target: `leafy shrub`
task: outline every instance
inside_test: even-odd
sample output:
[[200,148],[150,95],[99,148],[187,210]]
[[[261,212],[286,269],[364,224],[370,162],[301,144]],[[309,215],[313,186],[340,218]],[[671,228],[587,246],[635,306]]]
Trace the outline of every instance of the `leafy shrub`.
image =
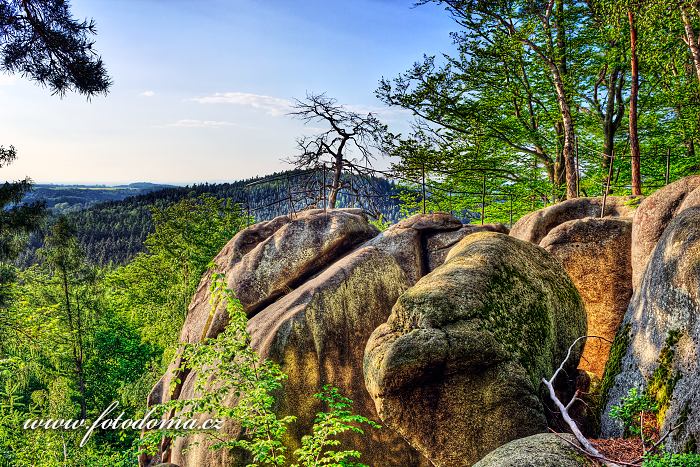
[[[274,393],[282,389],[282,383],[288,377],[275,362],[262,358],[250,346],[251,337],[247,329],[247,316],[240,302],[226,285],[223,275],[214,273],[211,286],[211,299],[212,311],[223,305],[229,314],[229,322],[225,330],[215,338],[207,339],[200,343],[183,346],[181,372],[191,369],[198,370],[194,393],[202,396],[192,399],[174,400],[157,407],[157,414],[174,413],[185,419],[189,415],[205,413],[216,419],[232,421],[243,429],[242,437],[222,438],[222,433],[198,430],[216,441],[210,449],[241,449],[249,453],[254,463],[247,467],[287,465],[286,447],[282,441],[288,426],[297,419],[292,416],[278,417],[274,410],[276,405]],[[301,447],[294,452],[299,462],[293,467],[363,467],[363,464],[354,463],[352,459],[359,459],[361,454],[354,450],[332,450],[342,443],[335,437],[349,431],[364,435],[361,425],[379,428],[377,424],[365,417],[351,413],[352,401],[341,394],[337,388],[326,385],[321,393],[313,395],[328,406],[329,411],[317,413],[311,434],[302,438]],[[159,430],[147,434],[143,440],[143,452],[155,454],[162,437],[172,438],[193,434],[195,430]],[[237,397],[236,404],[232,407],[226,402],[231,393]]]
[[636,388],[631,388],[627,396],[623,397],[619,406],[613,406],[610,411],[610,416],[615,419],[622,421],[626,434],[638,436],[642,434],[641,419],[641,414],[645,412],[655,413],[658,409],[656,403],[647,395],[639,392]]
[[354,415],[351,411],[353,401],[341,395],[338,389],[326,384],[322,392],[313,396],[326,404],[330,410],[316,415],[311,435],[303,436],[301,441],[302,447],[294,451],[301,464],[296,464],[292,467],[309,466],[328,466],[359,467],[364,465],[352,463],[352,459],[359,459],[362,454],[355,450],[336,451],[325,449],[341,445],[340,441],[332,437],[350,431],[363,435],[364,431],[357,425],[366,424],[373,428],[380,428],[380,426],[367,418],[359,415]]
[[668,454],[648,456],[643,462],[642,467],[700,467],[700,455],[696,454]]

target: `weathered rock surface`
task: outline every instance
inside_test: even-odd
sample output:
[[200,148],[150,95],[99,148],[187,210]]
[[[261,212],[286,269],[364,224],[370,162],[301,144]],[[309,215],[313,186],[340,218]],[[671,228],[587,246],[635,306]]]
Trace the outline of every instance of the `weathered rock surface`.
[[632,236],[632,256],[633,282],[635,289],[640,283],[648,262],[657,243],[672,218],[686,208],[700,206],[700,175],[683,178],[655,192],[641,203],[634,217]]
[[668,223],[652,254],[640,285],[635,291],[620,332],[616,339],[605,376],[615,383],[607,394],[607,406],[603,412],[602,429],[604,436],[620,435],[621,427],[607,415],[611,407],[618,404],[631,388],[644,390],[659,403],[663,434],[683,420],[683,426],[667,437],[666,448],[678,453],[688,448],[695,448],[700,434],[700,319],[700,207],[684,209]]
[[498,448],[487,455],[473,467],[587,467],[593,465],[571,444],[578,445],[574,435],[564,434],[543,433],[512,441]]
[[509,233],[508,229],[502,224],[496,224],[474,225],[465,225],[457,230],[452,231],[438,232],[426,237],[426,249],[428,253],[428,271],[431,271],[443,264],[451,248],[457,244],[462,238],[473,233],[485,231],[497,232],[507,234]]
[[[516,238],[536,244],[540,244],[541,240],[555,227],[567,221],[589,217],[601,218],[603,197],[586,197],[567,200],[525,215],[516,222],[511,229],[510,235]],[[604,217],[613,217],[632,218],[640,198],[628,196],[621,197],[615,196],[608,196],[605,205]]]
[[[303,282],[287,289],[276,299],[261,298],[270,303],[251,317],[249,324],[253,347],[263,356],[277,361],[289,377],[279,398],[279,413],[297,415],[298,420],[291,429],[286,441],[292,453],[302,435],[309,433],[313,417],[322,408],[312,396],[325,384],[333,384],[354,401],[355,411],[379,421],[374,404],[364,385],[362,364],[366,342],[374,328],[386,321],[397,298],[424,274],[440,264],[447,248],[475,230],[448,215],[434,214],[410,218],[335,258],[328,257],[315,274],[305,276]],[[282,241],[280,237],[304,237],[309,229],[292,227],[300,218],[274,220],[272,225],[255,226],[238,234],[215,260],[230,284],[243,284],[238,275],[249,270],[258,258],[270,263],[283,260],[288,254],[286,250],[308,240],[290,238]],[[361,437],[353,435],[347,439],[348,445],[363,452],[362,461],[370,465],[403,466],[426,465],[427,461],[398,434],[387,427]],[[175,440],[164,458],[185,467],[202,465],[213,466],[238,465],[242,460],[228,452],[208,450],[209,442],[198,435]],[[193,319],[186,322],[181,335],[181,341],[195,342],[204,337],[214,337],[228,324],[217,317],[224,314],[209,307],[208,277],[204,277],[190,311]],[[197,371],[178,375],[184,381],[175,387],[174,398],[185,399],[193,397]],[[166,374],[149,396],[149,404],[167,400],[171,375]],[[304,213],[302,225],[314,226],[314,217],[327,216],[323,211]],[[331,231],[324,234],[331,238],[339,237],[332,228],[344,228],[344,223],[337,221],[328,227]],[[224,431],[232,436],[238,435],[238,427],[227,425]],[[344,220],[345,214],[329,211],[331,218]],[[251,276],[248,287],[255,287],[260,276]],[[170,367],[177,368],[180,363],[177,358]],[[503,226],[484,226],[490,229],[503,229]],[[366,232],[363,227],[352,227],[355,231]]]
[[231,271],[227,281],[246,310],[252,314],[283,295],[315,273],[359,244],[377,235],[379,231],[368,223],[364,215],[344,210],[321,211],[310,215],[303,215],[283,225],[270,236],[256,245],[249,253],[245,254]]
[[[309,433],[315,414],[324,408],[311,395],[320,391],[324,384],[332,384],[353,400],[355,411],[378,420],[373,403],[364,386],[361,365],[366,342],[373,329],[386,320],[394,302],[409,285],[407,277],[393,257],[369,245],[340,260],[314,278],[251,318],[248,328],[252,335],[252,346],[264,357],[273,359],[282,365],[282,369],[289,377],[279,398],[279,413],[296,415],[298,419],[290,429],[287,439],[290,452],[297,448],[302,435]],[[349,436],[346,440],[349,445],[363,453],[363,462],[375,465],[421,465],[422,459],[399,435],[389,429],[369,431],[366,436]],[[173,446],[171,461],[182,466],[215,465],[239,465],[241,460],[226,452],[209,450],[206,439],[197,436],[179,439]],[[191,372],[184,384],[181,398],[185,399],[193,396],[191,383],[197,375]],[[228,436],[238,436],[237,427],[229,426]],[[202,442],[199,446],[187,447],[193,442]],[[235,405],[233,397],[228,403]]]
[[399,262],[406,273],[411,283],[415,283],[418,279],[442,264],[451,248],[466,236],[479,231],[491,231],[507,233],[507,228],[501,224],[471,225],[464,225],[451,215],[444,213],[433,213],[424,215],[417,214],[390,227],[380,235],[371,240],[368,244],[378,246],[383,250],[391,253]]
[[593,373],[601,379],[610,351],[611,344],[623,319],[632,295],[632,275],[630,251],[632,220],[624,218],[584,218],[565,222],[552,229],[540,243],[541,247],[553,254],[563,265],[579,292],[584,302],[587,314],[588,335],[603,337],[608,340],[594,339],[587,340],[580,362],[579,368]]
[[499,233],[481,232],[464,237],[450,252],[445,263],[423,278],[399,298],[387,322],[374,331],[365,350],[365,382],[384,424],[398,431],[436,466],[471,465],[492,450],[512,440],[547,430],[546,420],[539,394],[540,379],[551,374],[564,358],[570,344],[587,331],[583,304],[575,287],[558,261],[541,248]]
[[[252,225],[235,235],[215,258],[214,263],[223,274],[228,285],[235,293],[248,312],[252,314],[262,306],[289,291],[308,276],[319,271],[357,245],[378,234],[378,230],[370,225],[360,209],[338,209],[334,210],[310,209],[293,216],[281,216],[272,220]],[[210,310],[210,290],[211,272],[207,272],[202,279],[189,307],[187,316],[179,338],[180,342],[191,343],[198,342],[207,337],[216,337],[227,325],[227,313],[222,309]],[[170,399],[171,380],[175,377],[183,378],[176,370],[182,364],[178,355],[164,376],[151,391],[149,403],[165,402]],[[178,398],[179,388],[174,387],[174,397]]]

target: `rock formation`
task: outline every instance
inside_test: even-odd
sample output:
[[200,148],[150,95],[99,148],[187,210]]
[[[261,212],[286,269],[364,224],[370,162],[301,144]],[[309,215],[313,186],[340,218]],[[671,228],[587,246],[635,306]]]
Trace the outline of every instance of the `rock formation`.
[[[436,466],[471,465],[492,450],[509,441],[546,430],[546,419],[539,391],[541,377],[551,375],[564,358],[570,343],[587,332],[585,313],[578,292],[560,264],[544,249],[499,233],[483,232],[467,236],[450,251],[444,264],[422,278],[399,298],[387,322],[373,331],[365,352],[365,382],[383,422],[400,433]],[[578,354],[570,361],[578,363]]]
[[632,294],[632,274],[630,252],[632,221],[625,218],[584,218],[565,222],[552,229],[540,243],[542,247],[554,255],[562,264],[580,293],[585,305],[588,325],[588,334],[606,339],[588,339],[578,368],[594,373],[597,377],[602,378],[612,342],[623,319]]
[[607,395],[607,406],[603,412],[602,429],[605,436],[620,435],[621,427],[608,416],[611,407],[618,404],[632,387],[644,391],[658,403],[662,434],[683,422],[682,427],[674,431],[666,440],[666,448],[674,452],[697,449],[697,441],[700,437],[700,328],[700,216],[700,207],[690,207],[678,212],[668,223],[654,249],[639,286],[635,291],[613,349],[605,377],[614,383]]
[[[279,414],[298,416],[285,441],[292,453],[302,434],[309,433],[314,415],[322,408],[312,396],[325,384],[332,384],[353,400],[356,412],[378,421],[374,403],[365,389],[362,365],[366,342],[374,329],[386,321],[397,298],[422,276],[441,264],[449,247],[475,230],[504,230],[503,226],[465,227],[454,217],[443,214],[418,215],[401,222],[379,234],[358,210],[309,210],[293,218],[286,216],[252,226],[236,235],[215,259],[216,264],[251,316],[248,328],[252,336],[252,346],[264,357],[277,361],[288,376],[284,389],[278,396]],[[363,453],[362,462],[372,465],[424,466],[428,462],[391,428],[385,427],[364,436],[349,435],[346,440],[351,447]],[[212,310],[209,304],[209,275],[205,275],[196,293],[180,337],[182,342],[196,342],[205,337],[216,337],[228,323],[223,310]],[[239,465],[241,460],[236,453],[208,449],[210,443],[201,435],[177,439],[159,458],[184,467],[204,465],[210,466]],[[180,364],[179,356],[149,396],[150,405],[174,398],[185,400],[194,396],[195,371],[185,374],[173,373]],[[224,431],[230,436],[238,436],[238,427],[227,425]],[[180,384],[170,385],[175,378],[182,380]],[[232,396],[228,403],[236,404]]]
[[590,461],[577,450],[574,446],[578,444],[574,435],[547,433],[533,435],[528,437],[512,441],[494,450],[477,463],[473,467],[587,467],[591,465]]
[[632,255],[633,283],[635,288],[640,284],[648,262],[656,245],[670,221],[677,214],[690,207],[700,206],[700,175],[681,179],[657,191],[646,199],[640,204],[634,217],[632,236]]
[[[603,197],[591,197],[589,198],[578,198],[567,200],[527,214],[518,220],[511,229],[510,234],[516,238],[536,244],[540,244],[541,240],[555,227],[567,221],[589,217],[600,218],[603,201]],[[641,198],[628,196],[622,197],[608,196],[605,203],[605,212],[603,217],[611,217],[632,218]]]

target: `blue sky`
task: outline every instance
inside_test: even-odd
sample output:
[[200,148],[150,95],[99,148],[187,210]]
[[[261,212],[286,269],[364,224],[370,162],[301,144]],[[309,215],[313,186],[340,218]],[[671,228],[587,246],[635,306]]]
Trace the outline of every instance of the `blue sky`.
[[137,181],[184,183],[236,180],[288,168],[279,158],[293,154],[296,136],[313,131],[286,115],[290,101],[311,92],[324,92],[359,111],[375,111],[394,128],[403,130],[410,116],[384,107],[373,95],[380,77],[394,77],[424,55],[452,50],[449,32],[455,28],[447,13],[432,5],[413,8],[411,0],[300,0],[72,0],[74,15],[94,18],[98,28],[96,44],[115,83],[107,97],[86,98],[70,94],[62,99],[24,79],[0,74],[0,144],[17,146],[19,159],[1,172],[3,179],[19,179],[27,175],[40,183],[119,183]]

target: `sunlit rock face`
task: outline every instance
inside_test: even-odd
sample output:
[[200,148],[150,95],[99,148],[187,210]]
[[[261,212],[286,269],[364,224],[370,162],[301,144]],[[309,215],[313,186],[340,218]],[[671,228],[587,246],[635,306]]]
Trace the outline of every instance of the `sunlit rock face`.
[[588,335],[600,337],[586,340],[579,368],[602,378],[612,343],[626,312],[632,294],[631,243],[632,220],[628,218],[584,218],[565,222],[551,230],[539,244],[560,261],[580,293],[585,305],[587,317]]
[[[436,466],[470,466],[494,449],[512,440],[546,431],[547,421],[539,390],[541,378],[550,376],[564,359],[569,347],[577,338],[587,333],[584,307],[576,288],[559,262],[542,248],[500,233],[481,232],[467,236],[451,249],[444,264],[427,274],[400,296],[387,321],[373,332],[366,347],[364,368],[366,384],[384,424],[396,430]],[[578,348],[567,366],[573,372],[580,356]]]
[[[248,328],[252,337],[252,345],[262,356],[278,362],[289,377],[278,399],[280,415],[295,415],[298,419],[284,439],[290,453],[296,449],[302,435],[309,434],[315,413],[324,408],[311,396],[327,384],[332,384],[353,400],[355,411],[380,423],[374,402],[366,390],[363,375],[363,360],[366,343],[375,328],[386,321],[399,296],[424,275],[441,265],[450,248],[467,235],[482,230],[507,231],[502,225],[465,226],[452,216],[440,213],[413,216],[379,233],[359,210],[310,210],[293,217],[285,216],[252,226],[236,235],[224,248],[214,261],[240,299],[250,318]],[[392,428],[385,427],[362,436],[348,435],[345,440],[347,446],[362,452],[362,462],[371,465],[394,466],[425,466],[429,462]],[[153,461],[169,461],[181,466],[209,466],[242,465],[246,460],[236,453],[209,449],[212,443],[202,436],[188,436],[167,445]],[[214,337],[224,330],[227,323],[225,310],[212,310],[209,304],[210,275],[203,276],[180,337],[181,342],[197,342],[206,337]],[[193,397],[197,370],[182,375],[172,371],[181,364],[179,356],[149,396],[149,405],[174,398],[183,400]],[[240,436],[239,428],[230,424],[223,429],[226,436]],[[232,406],[236,401],[233,396],[228,401]],[[171,385],[174,378],[182,381]]]
[[674,429],[665,441],[666,449],[675,452],[693,451],[700,436],[700,356],[700,261],[700,207],[688,207],[677,213],[670,221],[655,246],[640,283],[636,289],[617,338],[608,365],[606,377],[613,383],[607,395],[607,404],[602,415],[602,428],[604,436],[614,436],[622,434],[622,428],[617,421],[609,417],[610,407],[617,405],[632,387],[644,392],[658,403],[662,434]]

